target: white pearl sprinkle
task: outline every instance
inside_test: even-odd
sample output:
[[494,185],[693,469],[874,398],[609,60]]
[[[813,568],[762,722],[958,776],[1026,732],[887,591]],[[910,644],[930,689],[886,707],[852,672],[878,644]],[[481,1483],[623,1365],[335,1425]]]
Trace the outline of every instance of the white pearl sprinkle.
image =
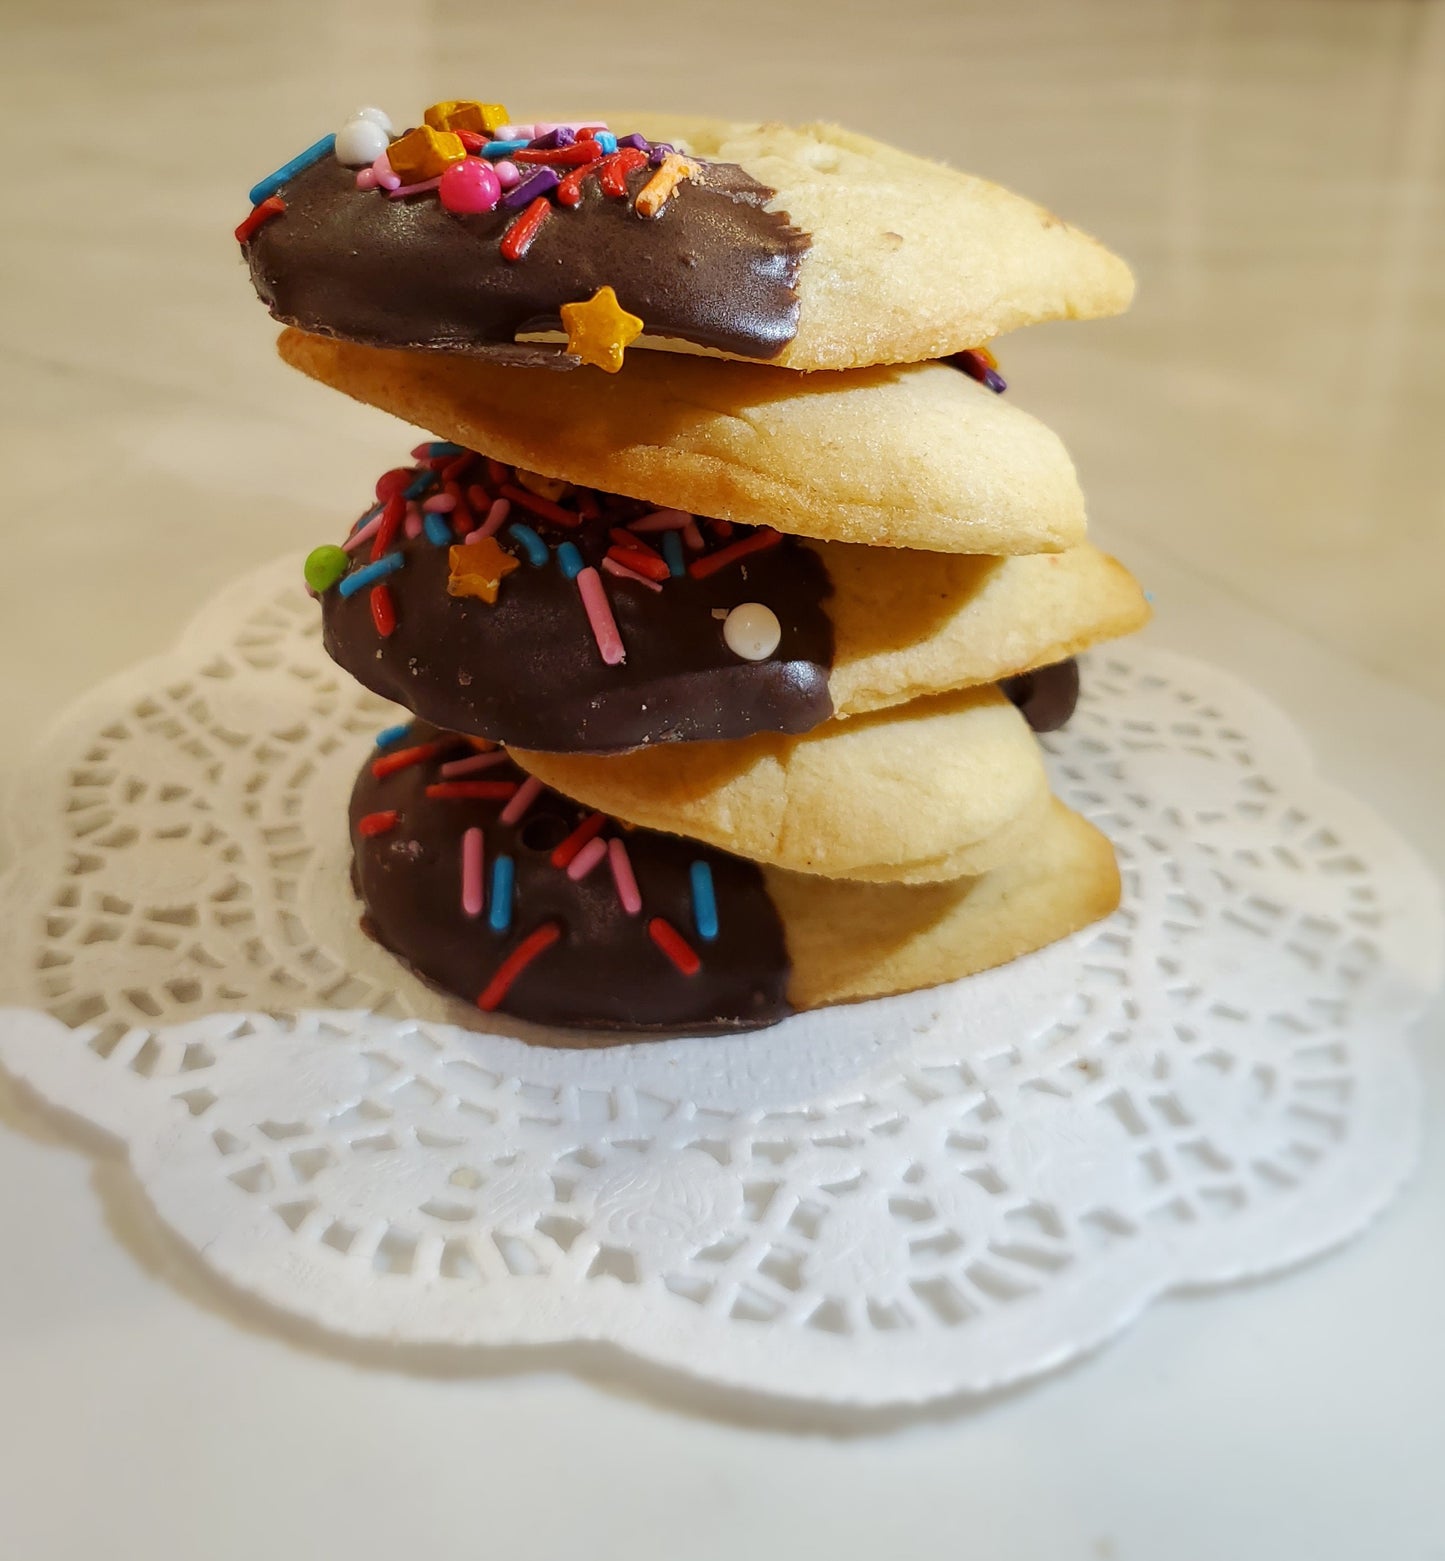
[[368,120],[378,125],[390,135],[395,133],[393,124],[386,112],[377,106],[362,106],[354,111],[350,118]]
[[351,167],[369,167],[390,145],[387,131],[378,123],[370,119],[357,117],[347,122],[337,134],[335,145],[335,156],[343,165]]
[[741,658],[750,661],[761,661],[772,655],[778,647],[781,639],[781,625],[776,615],[764,604],[752,602],[742,604],[729,612],[723,626],[723,635],[728,648]]

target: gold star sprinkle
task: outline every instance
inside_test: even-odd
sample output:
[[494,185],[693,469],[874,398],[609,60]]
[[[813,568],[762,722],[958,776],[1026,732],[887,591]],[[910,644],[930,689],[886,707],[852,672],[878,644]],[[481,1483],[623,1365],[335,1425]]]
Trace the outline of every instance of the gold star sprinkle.
[[644,328],[644,320],[620,308],[614,288],[605,284],[587,302],[562,305],[560,312],[568,337],[568,350],[586,363],[594,365],[610,373],[617,373],[622,367],[626,347],[640,335]]
[[455,597],[475,597],[491,605],[496,602],[501,582],[505,576],[519,567],[518,560],[501,548],[494,538],[487,537],[475,543],[454,545],[449,550],[448,593]]

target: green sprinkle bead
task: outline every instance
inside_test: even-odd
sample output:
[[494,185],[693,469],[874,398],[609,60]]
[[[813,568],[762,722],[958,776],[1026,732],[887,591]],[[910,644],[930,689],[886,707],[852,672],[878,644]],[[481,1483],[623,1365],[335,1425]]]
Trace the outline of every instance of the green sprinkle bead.
[[328,544],[317,547],[309,553],[304,562],[303,571],[306,584],[319,593],[324,593],[337,583],[347,572],[350,562],[349,555],[339,546]]

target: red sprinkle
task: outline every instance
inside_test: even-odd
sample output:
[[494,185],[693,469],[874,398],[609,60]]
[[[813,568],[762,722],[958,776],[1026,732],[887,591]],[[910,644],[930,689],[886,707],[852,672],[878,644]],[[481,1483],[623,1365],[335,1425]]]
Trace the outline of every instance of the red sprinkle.
[[472,452],[465,452],[449,459],[442,468],[440,474],[445,484],[449,485],[458,482],[462,474],[466,472],[476,458]]
[[720,518],[708,519],[706,523],[719,539],[725,540],[733,534],[733,526],[730,521]]
[[518,783],[503,781],[448,781],[428,785],[425,789],[426,798],[437,800],[480,800],[503,801],[510,799],[518,789]]
[[600,143],[594,139],[579,141],[570,146],[548,149],[521,149],[511,154],[511,160],[518,164],[540,164],[573,167],[602,160],[602,149]]
[[488,140],[486,136],[466,130],[456,130],[454,132],[462,142],[466,150],[471,153],[480,152]]
[[599,170],[599,183],[605,194],[616,199],[628,195],[627,174],[648,163],[648,155],[637,148],[625,148],[606,158]]
[[654,942],[684,976],[691,977],[697,973],[701,965],[698,955],[669,922],[660,917],[653,917],[648,924],[648,933]]
[[535,928],[504,960],[477,1000],[478,1008],[489,1013],[498,1006],[523,970],[542,953],[558,941],[561,935],[561,925],[555,921],[548,921]]
[[377,480],[375,486],[375,497],[380,502],[384,502],[395,494],[402,494],[410,485],[417,475],[415,470],[407,468],[395,468],[383,473]]
[[585,519],[592,520],[600,518],[602,511],[596,494],[591,489],[579,489],[575,495],[575,501],[579,512]]
[[542,518],[567,527],[577,527],[581,520],[580,514],[535,494],[528,490],[510,482],[503,482],[500,487],[500,494],[515,504]]
[[374,562],[391,550],[398,532],[406,516],[406,503],[401,494],[397,492],[391,494],[385,501],[381,524],[372,540],[371,558]]
[[467,487],[467,500],[474,510],[484,512],[489,509],[493,497],[479,484],[474,483]]
[[653,580],[661,582],[669,578],[670,570],[666,562],[656,556],[633,549],[614,545],[605,555],[624,567]]
[[607,823],[607,816],[598,810],[592,813],[567,837],[553,850],[550,861],[554,868],[565,869],[587,843],[595,837]]
[[386,583],[381,582],[371,587],[369,594],[369,603],[374,624],[379,635],[384,638],[389,637],[396,629],[397,619],[393,597]]
[[386,810],[367,814],[358,821],[357,830],[360,835],[368,838],[387,833],[395,827],[399,819],[398,810]]
[[554,193],[560,204],[569,207],[574,207],[580,204],[583,197],[583,183],[601,164],[601,159],[584,165],[575,169],[560,181]]
[[507,230],[500,242],[500,251],[504,259],[513,262],[520,261],[526,254],[553,208],[546,197],[537,196]]
[[650,555],[661,560],[661,554],[636,533],[621,527],[613,527],[608,531],[613,543],[622,548]]
[[448,744],[441,742],[430,742],[395,751],[378,758],[372,762],[371,771],[375,778],[380,779],[416,764],[427,762],[445,750]]
[[263,224],[286,211],[286,203],[278,196],[271,196],[254,207],[250,213],[235,230],[234,236],[238,242],[245,243]]
[[499,485],[510,481],[513,475],[512,468],[497,460],[488,457],[487,462],[489,477],[493,484]]
[[782,541],[782,535],[771,527],[762,527],[750,535],[719,550],[696,560],[689,565],[688,572],[695,579],[703,579],[738,560],[751,554],[771,548]]

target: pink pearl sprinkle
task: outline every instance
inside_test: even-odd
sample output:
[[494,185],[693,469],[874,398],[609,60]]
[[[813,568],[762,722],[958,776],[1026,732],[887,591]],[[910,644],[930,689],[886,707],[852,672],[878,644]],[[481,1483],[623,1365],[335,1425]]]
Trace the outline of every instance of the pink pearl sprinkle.
[[378,184],[378,177],[374,168],[368,167],[362,169],[356,174],[355,181],[356,188],[363,191],[375,189]]
[[511,502],[505,499],[498,499],[492,502],[487,516],[483,524],[466,536],[464,540],[470,545],[494,534],[506,520],[510,512]]
[[503,190],[513,188],[520,182],[521,176],[520,172],[516,165],[508,159],[502,159],[492,165],[494,174]]
[[617,666],[625,661],[625,648],[612,613],[599,573],[595,567],[587,566],[577,575],[576,581],[591,628],[604,664]]
[[461,852],[462,876],[462,909],[467,916],[474,918],[480,915],[484,906],[483,852],[483,831],[477,827],[467,829],[463,837]]
[[595,838],[584,845],[567,868],[567,875],[570,880],[577,882],[585,878],[607,853],[607,844],[600,838]]
[[508,802],[501,812],[500,819],[503,824],[513,825],[521,819],[543,789],[541,781],[535,777],[528,777]]
[[661,584],[646,577],[611,558],[604,557],[601,566],[604,571],[616,577],[628,579],[641,584],[655,592],[661,592]]
[[683,529],[692,522],[693,518],[689,513],[676,509],[659,509],[629,523],[628,529],[641,533]]
[[397,185],[388,189],[388,199],[398,199],[438,188],[441,182],[441,176],[409,185]]
[[468,776],[506,762],[508,756],[504,749],[492,752],[475,754],[466,758],[450,761],[441,765],[439,773],[444,780]]
[[636,915],[641,909],[642,901],[633,870],[624,842],[619,838],[614,838],[608,844],[609,863],[620,902],[628,915]]
[[387,155],[384,151],[374,162],[371,170],[375,176],[377,185],[387,190],[393,190],[400,186],[402,180],[392,169]]
[[421,535],[424,528],[424,522],[421,511],[412,503],[407,508],[404,524],[404,534],[409,539],[414,539]]
[[442,493],[433,495],[425,500],[422,507],[425,513],[449,513],[455,509],[457,502],[456,495]]
[[375,534],[382,524],[383,516],[379,514],[344,541],[342,545],[344,551],[350,552],[354,551]]

